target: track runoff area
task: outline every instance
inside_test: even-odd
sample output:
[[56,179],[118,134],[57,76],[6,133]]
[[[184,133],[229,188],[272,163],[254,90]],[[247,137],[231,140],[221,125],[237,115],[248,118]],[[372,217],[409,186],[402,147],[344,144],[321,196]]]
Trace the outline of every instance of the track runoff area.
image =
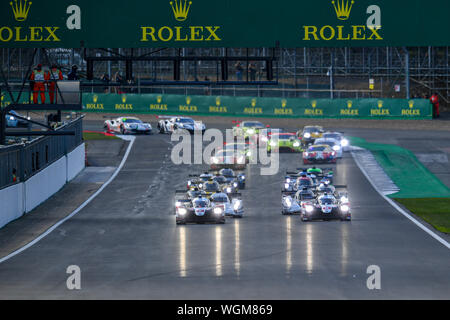
[[[286,128],[280,133],[254,121],[232,124],[228,118],[221,124],[193,123],[184,119],[176,124],[206,132],[192,135],[170,124],[171,119],[160,119],[158,123],[152,123],[153,135],[135,136],[133,144],[126,153],[117,176],[93,199],[73,216],[30,247],[0,264],[0,298],[89,299],[211,299],[224,300],[256,299],[437,299],[448,298],[450,258],[446,247],[402,215],[375,190],[345,147],[342,153],[337,148],[323,149],[332,155],[330,163],[305,164],[307,145],[314,142],[315,131]],[[238,161],[233,167],[234,173],[226,182],[215,174],[228,159],[222,157],[223,149]],[[101,121],[85,121],[85,130],[101,131],[105,124]],[[212,135],[218,142],[218,152],[212,151],[212,157],[199,158],[211,145]],[[229,139],[243,142],[244,150],[226,147],[227,133]],[[288,211],[286,197],[300,206],[300,210]],[[322,158],[319,149],[308,151],[308,159]],[[298,198],[294,190],[312,192],[313,197]],[[188,302],[180,312],[189,312],[195,303]],[[79,283],[70,277],[79,271]],[[256,135],[259,130],[273,134]],[[321,189],[335,185],[335,190]],[[311,206],[316,216],[309,215]]]

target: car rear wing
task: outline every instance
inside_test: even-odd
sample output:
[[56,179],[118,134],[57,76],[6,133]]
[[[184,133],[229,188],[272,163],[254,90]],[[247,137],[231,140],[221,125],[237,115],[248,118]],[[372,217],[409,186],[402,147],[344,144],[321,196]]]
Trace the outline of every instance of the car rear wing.
[[347,189],[347,186],[345,185],[333,185],[335,189]]

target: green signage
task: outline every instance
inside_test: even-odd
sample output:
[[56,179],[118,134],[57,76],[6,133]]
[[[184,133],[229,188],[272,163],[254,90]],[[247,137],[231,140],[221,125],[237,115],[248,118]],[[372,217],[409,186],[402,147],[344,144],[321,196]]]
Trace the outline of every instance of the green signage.
[[450,2],[446,0],[325,0],[303,1],[281,0],[277,1],[261,0],[226,0],[218,1],[196,0],[155,0],[151,1],[133,0],[126,1],[112,0],[74,0],[3,0],[0,4],[0,47],[59,47],[72,48],[85,47],[96,48],[183,47],[275,47],[278,43],[281,47],[344,46],[450,46],[450,20],[447,16],[450,11]]
[[402,99],[297,99],[264,98],[218,96],[192,96],[174,95],[140,94],[83,94],[84,111],[93,112],[118,113],[133,114],[133,113],[175,115],[206,115],[263,117],[300,118],[344,118],[367,119],[430,119],[432,115],[431,103],[424,99],[414,99],[410,100]]

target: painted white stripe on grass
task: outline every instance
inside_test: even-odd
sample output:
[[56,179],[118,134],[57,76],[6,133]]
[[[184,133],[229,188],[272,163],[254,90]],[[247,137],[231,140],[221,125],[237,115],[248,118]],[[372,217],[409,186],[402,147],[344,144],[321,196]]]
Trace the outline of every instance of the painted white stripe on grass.
[[360,169],[363,174],[376,191],[391,205],[399,212],[411,221],[421,229],[438,241],[448,249],[450,249],[450,243],[445,240],[420,222],[403,209],[393,200],[384,195],[382,191],[378,189],[378,188],[372,180],[372,177],[369,175],[360,159],[357,155],[361,150],[357,150],[353,149],[351,153],[356,163]]
[[383,195],[388,195],[396,193],[400,191],[398,187],[390,178],[379,164],[371,152],[365,149],[353,147],[352,152],[352,156],[359,161],[359,163],[363,166],[371,180],[375,185],[377,189],[383,193]]
[[8,255],[0,259],[0,263],[4,262],[19,254],[37,243],[48,235],[65,222],[80,212],[84,208],[93,200],[114,180],[121,170],[125,164],[127,160],[130,153],[132,147],[135,141],[135,136],[122,136],[116,136],[124,140],[131,141],[122,160],[119,166],[110,178],[103,184],[99,190],[98,190],[80,206],[68,216],[61,220],[51,227],[44,233],[26,245],[20,248]]

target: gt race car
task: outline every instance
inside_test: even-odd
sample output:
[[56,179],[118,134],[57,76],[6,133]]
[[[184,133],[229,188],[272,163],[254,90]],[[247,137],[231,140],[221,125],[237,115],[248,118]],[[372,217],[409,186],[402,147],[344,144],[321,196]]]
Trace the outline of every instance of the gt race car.
[[297,136],[302,139],[302,143],[305,147],[309,145],[312,145],[316,139],[321,138],[324,132],[323,128],[320,126],[305,126],[302,131],[297,131]]
[[225,224],[225,213],[224,208],[213,203],[208,199],[201,196],[193,199],[182,200],[177,200],[175,204],[176,216],[176,224],[199,223],[212,223]]
[[[31,124],[27,121],[23,120],[26,118],[26,119],[31,120],[31,118],[29,117],[25,117],[12,110],[5,116],[6,122],[6,127],[29,127]],[[20,119],[23,118],[25,118],[24,119]]]
[[233,128],[233,136],[237,137],[238,136],[242,136],[245,140],[249,140],[253,138],[257,137],[261,130],[265,129],[266,127],[261,122],[257,121],[245,121],[241,122],[238,122]]
[[124,134],[152,134],[152,127],[150,123],[143,123],[140,119],[133,117],[118,117],[120,118],[109,120],[104,121],[104,129],[108,132],[114,132]]
[[187,117],[172,117],[160,116],[159,119],[157,126],[159,133],[163,134],[166,133],[172,133],[179,129],[188,131],[190,134],[194,134],[196,132],[201,132],[203,135],[206,130],[206,126],[201,122],[195,121],[191,118]]
[[267,145],[267,152],[302,152],[303,150],[301,140],[297,137],[295,133],[271,133]]
[[305,164],[326,163],[330,163],[335,164],[337,161],[337,153],[332,148],[327,145],[313,145],[303,152],[303,163]]
[[345,152],[349,150],[350,144],[349,140],[341,133],[337,132],[325,132],[322,137],[322,138],[327,139],[334,139],[338,141],[340,146],[341,146],[343,152],[344,151]]
[[340,141],[337,140],[332,138],[320,138],[315,140],[315,144],[318,145],[327,145],[335,151],[336,153],[337,158],[342,158],[343,152],[343,150],[341,146]]

